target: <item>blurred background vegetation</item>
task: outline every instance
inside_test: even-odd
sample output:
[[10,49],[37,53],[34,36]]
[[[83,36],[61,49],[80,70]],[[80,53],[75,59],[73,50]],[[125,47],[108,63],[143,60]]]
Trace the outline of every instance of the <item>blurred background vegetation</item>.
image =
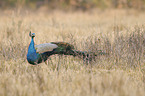
[[37,9],[45,6],[46,8],[51,9],[56,9],[73,10],[85,10],[83,11],[88,10],[94,8],[99,8],[103,9],[110,8],[131,8],[135,9],[144,10],[145,8],[145,0],[0,0],[0,8],[3,9],[12,8],[16,8],[20,7],[25,8]]

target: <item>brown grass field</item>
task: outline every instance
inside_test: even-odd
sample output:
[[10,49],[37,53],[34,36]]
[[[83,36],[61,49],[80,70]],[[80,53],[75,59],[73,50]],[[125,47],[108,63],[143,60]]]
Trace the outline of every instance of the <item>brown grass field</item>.
[[[37,12],[25,11],[11,11],[8,10],[4,11],[0,11],[0,96],[145,96],[145,12],[138,12],[134,10],[95,10],[87,12],[73,12],[55,11],[51,12],[39,10]],[[76,57],[68,56],[62,56],[60,60],[58,55],[49,57],[51,58],[48,61],[48,66],[44,63],[35,66],[31,65],[27,62],[26,57],[28,46],[30,42],[29,34],[30,30],[36,34],[35,41],[36,44],[47,43],[54,41],[62,41],[70,43],[74,45],[77,50],[88,51],[102,50],[110,54],[109,55],[96,57],[95,59],[87,65],[80,59]],[[60,65],[59,72],[56,69],[59,63]]]

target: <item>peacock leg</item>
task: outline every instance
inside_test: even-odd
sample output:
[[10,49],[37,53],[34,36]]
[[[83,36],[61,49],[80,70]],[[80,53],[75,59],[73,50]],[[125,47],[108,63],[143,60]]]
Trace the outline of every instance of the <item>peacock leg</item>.
[[59,59],[57,67],[57,68],[58,73],[61,65],[60,59],[62,58],[62,55],[59,55]]
[[53,65],[53,61],[52,60],[50,56],[49,61],[52,61],[50,62],[51,64],[52,65]]
[[48,65],[48,61],[46,59],[45,64]]

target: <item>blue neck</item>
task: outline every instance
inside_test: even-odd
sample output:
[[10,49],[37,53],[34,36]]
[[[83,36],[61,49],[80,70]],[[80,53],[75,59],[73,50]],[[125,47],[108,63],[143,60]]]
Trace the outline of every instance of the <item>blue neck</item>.
[[41,54],[36,53],[36,50],[35,50],[33,37],[32,36],[31,42],[29,46],[27,55],[27,59],[30,64],[34,64],[34,65],[38,63],[40,58],[39,54],[40,55]]
[[34,40],[32,36],[31,42],[28,49],[28,54],[31,53],[29,54],[33,53],[37,53],[36,52],[34,45]]

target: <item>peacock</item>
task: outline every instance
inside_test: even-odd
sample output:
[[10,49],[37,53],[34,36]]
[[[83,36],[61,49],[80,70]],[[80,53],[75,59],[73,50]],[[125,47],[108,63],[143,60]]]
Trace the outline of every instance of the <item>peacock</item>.
[[34,45],[34,41],[35,33],[31,33],[31,32],[30,30],[29,36],[31,37],[31,41],[28,48],[27,59],[28,62],[33,65],[37,65],[38,64],[46,61],[50,56],[55,54],[64,55],[69,55],[81,57],[86,60],[91,60],[93,56],[94,57],[100,55],[104,54],[106,53],[100,50],[97,52],[92,52],[78,51],[74,49],[74,46],[68,43],[64,42],[55,42],[45,43],[37,45]]

